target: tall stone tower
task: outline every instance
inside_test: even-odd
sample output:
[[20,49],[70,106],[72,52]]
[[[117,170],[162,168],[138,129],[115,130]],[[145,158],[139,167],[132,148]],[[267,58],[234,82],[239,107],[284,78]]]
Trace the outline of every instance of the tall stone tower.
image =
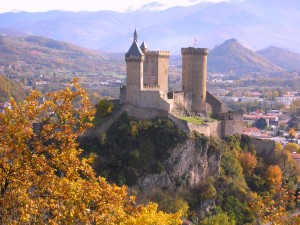
[[146,45],[144,41],[140,47],[145,56],[144,71],[144,86],[157,86],[159,90],[166,92],[168,92],[168,67],[170,54],[169,51],[148,51],[148,50]]
[[136,31],[135,29],[133,42],[127,53],[125,55],[125,59],[127,66],[127,75],[126,96],[126,102],[128,102],[132,104],[138,105],[140,101],[140,91],[142,90],[143,86],[143,64],[145,59],[144,55],[141,50],[137,43],[138,36]]
[[191,100],[192,98],[191,107],[191,111],[199,113],[206,113],[206,89],[207,67],[207,62],[208,48],[196,48],[191,47],[187,48],[181,48],[182,58],[182,79],[183,91],[187,93],[191,94]]

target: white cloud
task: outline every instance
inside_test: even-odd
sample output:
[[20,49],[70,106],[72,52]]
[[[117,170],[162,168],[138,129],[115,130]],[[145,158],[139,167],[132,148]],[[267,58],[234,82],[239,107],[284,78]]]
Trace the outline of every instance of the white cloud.
[[155,1],[156,5],[153,5],[154,1],[152,0],[127,0],[129,1],[121,0],[42,0],[26,0],[28,1],[20,0],[0,0],[0,12],[4,12],[16,10],[26,11],[33,12],[38,12],[52,10],[82,11],[95,11],[102,10],[125,11],[129,9],[129,8],[133,10],[140,9],[144,6],[148,5],[148,9],[155,10],[159,9],[166,8],[178,5],[185,6],[194,4],[205,1],[216,2],[223,0],[161,0]]

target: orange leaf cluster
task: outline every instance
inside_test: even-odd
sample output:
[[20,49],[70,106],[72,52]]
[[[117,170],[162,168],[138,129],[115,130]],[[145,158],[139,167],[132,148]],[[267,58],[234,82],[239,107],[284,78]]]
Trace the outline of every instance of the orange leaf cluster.
[[91,126],[90,122],[94,113],[86,93],[75,80],[68,88],[48,95],[44,103],[39,104],[40,93],[32,91],[30,96],[20,104],[11,99],[12,109],[7,109],[5,113],[0,115],[0,224],[17,224],[21,223],[36,224],[151,224],[172,224],[181,224],[180,214],[168,214],[161,212],[157,212],[157,205],[151,203],[146,206],[137,206],[133,197],[128,197],[126,188],[108,184],[104,179],[96,176],[90,164],[93,159],[82,157],[76,138]]

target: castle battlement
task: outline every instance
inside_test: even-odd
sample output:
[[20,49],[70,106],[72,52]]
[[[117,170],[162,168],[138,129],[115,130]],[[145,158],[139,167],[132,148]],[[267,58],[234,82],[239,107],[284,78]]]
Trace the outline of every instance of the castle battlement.
[[144,85],[144,88],[142,89],[147,90],[160,90],[160,86],[158,85]]
[[143,57],[145,56],[130,55],[126,55],[125,57],[125,61],[128,62],[143,62],[145,58]]
[[208,48],[198,48],[190,47],[188,48],[181,48],[181,51],[182,55],[208,55]]
[[156,56],[162,57],[160,56],[165,56],[169,57],[170,56],[170,52],[168,51],[147,51],[146,55],[151,57],[152,56],[158,57]]

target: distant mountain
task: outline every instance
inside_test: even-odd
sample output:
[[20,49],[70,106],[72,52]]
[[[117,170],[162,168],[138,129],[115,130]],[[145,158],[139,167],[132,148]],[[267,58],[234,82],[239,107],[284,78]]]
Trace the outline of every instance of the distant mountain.
[[88,48],[111,52],[126,52],[132,41],[132,34],[135,27],[138,29],[140,42],[146,41],[150,50],[169,50],[173,54],[181,53],[179,48],[193,46],[195,37],[198,41],[196,46],[213,48],[217,43],[221,43],[232,37],[236,38],[247,47],[255,50],[264,48],[271,45],[289,49],[293,51],[300,52],[300,19],[300,5],[298,0],[246,0],[239,1],[212,3],[203,2],[189,7],[175,7],[160,11],[142,10],[121,13],[110,11],[86,12],[76,12],[52,11],[41,13],[29,13],[25,12],[0,14],[0,33],[17,33],[42,36],[58,40],[70,42]]
[[289,71],[295,71],[300,72],[300,54],[284,49],[272,46],[258,51],[256,52],[273,63],[282,67]]
[[26,72],[31,68],[60,69],[67,69],[71,71],[82,72],[102,72],[106,71],[109,72],[119,70],[124,71],[124,63],[112,56],[92,50],[90,50],[68,43],[42,37],[34,36],[19,37],[13,36],[0,35],[0,66],[5,66]]
[[231,73],[240,74],[244,74],[256,72],[283,72],[284,69],[272,63],[255,52],[247,48],[242,45],[235,39],[229,39],[209,52],[208,59],[208,71],[212,72]]
[[0,102],[5,101],[7,101],[12,97],[18,101],[23,100],[25,96],[26,96],[25,91],[22,86],[15,82],[2,75],[0,75]]

